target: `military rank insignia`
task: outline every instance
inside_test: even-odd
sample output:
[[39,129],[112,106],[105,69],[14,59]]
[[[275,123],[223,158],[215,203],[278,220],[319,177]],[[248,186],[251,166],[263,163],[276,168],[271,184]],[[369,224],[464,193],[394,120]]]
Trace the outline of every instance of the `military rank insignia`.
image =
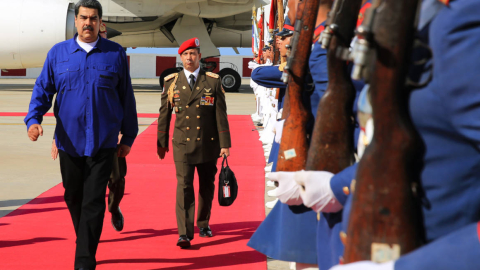
[[200,105],[207,106],[213,106],[214,104],[214,97],[206,96],[204,96],[201,98]]

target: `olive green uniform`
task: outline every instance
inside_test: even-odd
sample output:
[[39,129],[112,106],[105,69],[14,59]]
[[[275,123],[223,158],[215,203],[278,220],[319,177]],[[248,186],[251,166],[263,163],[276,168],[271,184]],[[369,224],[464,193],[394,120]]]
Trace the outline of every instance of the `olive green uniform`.
[[169,130],[172,111],[175,110],[176,116],[172,141],[177,180],[176,207],[177,224],[179,235],[185,235],[193,240],[194,228],[195,198],[193,186],[194,172],[196,167],[199,178],[199,203],[197,217],[197,226],[202,229],[209,226],[210,213],[215,189],[214,181],[217,170],[216,164],[221,148],[231,148],[231,142],[226,109],[225,95],[222,88],[220,79],[218,75],[200,70],[193,89],[191,89],[183,71],[171,75],[165,78],[164,90],[162,94],[160,112],[158,120],[157,146],[167,148],[169,143]]

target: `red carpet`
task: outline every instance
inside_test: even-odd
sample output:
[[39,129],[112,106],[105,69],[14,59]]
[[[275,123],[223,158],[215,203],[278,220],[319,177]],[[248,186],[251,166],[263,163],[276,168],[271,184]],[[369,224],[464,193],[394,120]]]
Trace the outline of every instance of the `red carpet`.
[[[265,162],[261,145],[256,132],[252,132],[253,124],[249,116],[229,116],[233,147],[229,164],[239,180],[239,197],[231,207],[220,207],[215,194],[212,213],[211,226],[215,236],[207,239],[195,236],[191,249],[182,250],[175,246],[178,237],[176,228],[175,211],[175,194],[176,180],[172,152],[168,152],[166,160],[159,161],[156,156],[156,124],[154,123],[138,136],[131,153],[128,157],[128,173],[126,179],[126,194],[120,206],[125,217],[125,227],[122,233],[115,232],[110,223],[110,213],[106,213],[103,232],[97,254],[98,269],[248,269],[266,269],[266,257],[247,247],[246,243],[264,217],[264,170]],[[60,184],[8,215],[0,219],[0,269],[16,270],[33,269],[73,269],[75,242],[74,231],[67,208],[63,200],[63,188]]]
[[[0,117],[7,116],[17,116],[24,117],[28,114],[25,112],[0,112]],[[140,118],[158,118],[159,113],[139,113],[136,115]],[[50,117],[55,115],[52,113],[46,113],[44,116]]]

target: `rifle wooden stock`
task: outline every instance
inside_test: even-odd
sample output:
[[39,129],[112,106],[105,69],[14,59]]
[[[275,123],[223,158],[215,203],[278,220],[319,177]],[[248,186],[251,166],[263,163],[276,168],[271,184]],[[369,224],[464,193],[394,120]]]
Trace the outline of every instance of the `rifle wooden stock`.
[[347,235],[347,242],[344,257],[346,263],[364,260],[382,261],[395,260],[401,255],[413,250],[421,244],[423,234],[419,216],[420,206],[412,189],[413,184],[419,181],[422,144],[411,122],[408,111],[408,92],[405,86],[406,77],[415,30],[414,23],[419,0],[374,0],[371,13],[366,16],[375,16],[372,27],[373,37],[373,67],[369,68],[373,72],[370,76],[370,91],[374,122],[374,138],[366,150],[358,166],[356,186],[355,185]]
[[[337,25],[338,27],[330,42],[327,55],[329,80],[327,88],[320,102],[318,109],[308,155],[306,170],[321,170],[336,173],[353,164],[354,160],[354,138],[353,133],[354,127],[352,110],[355,97],[355,90],[345,61],[336,57],[337,48],[348,49],[353,36],[362,0],[337,0],[334,3],[327,25]],[[314,46],[320,46],[319,42]]]
[[277,21],[278,29],[281,31],[283,27],[284,23],[284,9],[283,0],[277,0],[277,11],[278,9]]
[[[279,31],[282,31],[284,24],[284,9],[283,0],[277,0],[277,8],[278,12],[277,17],[277,23]],[[286,61],[282,56],[281,58],[279,51],[276,55],[278,58],[276,58],[277,62],[280,57],[280,62],[283,63]],[[276,41],[273,42],[276,44]]]
[[292,40],[292,51],[289,58],[287,66],[289,66],[289,77],[286,97],[287,101],[284,108],[286,115],[277,166],[277,171],[297,171],[305,168],[308,147],[306,129],[306,125],[309,115],[302,102],[302,95],[307,68],[311,47],[316,18],[320,0],[300,0],[298,5],[296,17],[294,36]]

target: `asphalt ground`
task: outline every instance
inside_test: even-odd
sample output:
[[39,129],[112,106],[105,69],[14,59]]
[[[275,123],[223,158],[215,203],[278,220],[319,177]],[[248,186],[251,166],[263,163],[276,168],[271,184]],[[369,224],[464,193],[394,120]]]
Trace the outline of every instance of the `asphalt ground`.
[[[32,142],[28,139],[26,127],[23,121],[24,116],[0,116],[0,218],[30,201],[61,182],[58,158],[55,162],[50,156],[50,152],[55,124],[55,117],[45,117],[42,126],[45,134],[36,142]],[[0,113],[10,112],[27,113],[35,79],[0,79]],[[157,79],[132,79],[137,105],[137,113],[142,114],[156,114],[159,110],[161,90]],[[249,83],[250,79],[243,79],[239,92],[226,93],[228,115],[249,115],[255,112],[255,97]],[[288,263],[267,258],[268,270],[289,270]],[[139,132],[143,132],[157,118],[149,117],[139,117]],[[265,202],[275,199],[266,195],[271,188],[265,188],[265,198]],[[266,214],[271,210],[266,208]]]

